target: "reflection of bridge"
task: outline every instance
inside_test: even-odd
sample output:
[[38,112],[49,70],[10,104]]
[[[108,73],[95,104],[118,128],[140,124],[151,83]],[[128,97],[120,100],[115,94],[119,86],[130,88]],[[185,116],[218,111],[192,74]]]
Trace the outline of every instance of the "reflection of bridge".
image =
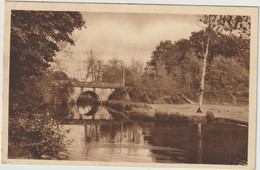
[[96,93],[98,95],[99,99],[99,101],[106,101],[111,94],[112,94],[115,89],[123,86],[123,83],[115,83],[97,82],[86,82],[76,81],[61,80],[57,80],[53,81],[53,84],[58,85],[60,85],[70,83],[74,88],[74,92],[71,96],[71,100],[72,98],[75,102],[77,100],[81,93],[88,91],[92,91]]

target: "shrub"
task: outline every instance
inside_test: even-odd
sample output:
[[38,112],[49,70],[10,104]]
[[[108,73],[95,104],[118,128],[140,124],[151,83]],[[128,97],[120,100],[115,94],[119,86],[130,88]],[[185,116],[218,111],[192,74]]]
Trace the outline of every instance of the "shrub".
[[65,146],[71,143],[73,141],[66,140],[65,136],[70,131],[63,131],[63,130],[58,121],[52,119],[51,116],[41,114],[37,115],[21,114],[9,117],[9,137],[8,158],[17,158],[21,157],[25,158],[42,159],[51,159],[58,158],[58,154],[62,151],[66,151]]
[[110,101],[108,104],[109,108],[110,108],[117,111],[124,111],[124,103],[119,101],[118,102],[114,101]]
[[111,100],[130,100],[130,98],[128,92],[123,88],[116,88],[118,89],[114,89],[116,90],[110,95],[108,99]]
[[206,114],[206,120],[209,122],[214,120],[215,119],[214,115],[211,111],[207,111]]

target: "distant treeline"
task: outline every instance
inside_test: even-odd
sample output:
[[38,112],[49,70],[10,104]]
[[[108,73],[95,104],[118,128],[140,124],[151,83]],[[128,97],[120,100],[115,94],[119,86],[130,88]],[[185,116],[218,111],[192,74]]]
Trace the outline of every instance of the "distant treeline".
[[[197,103],[200,90],[200,86],[203,56],[203,52],[206,47],[206,34],[203,29],[202,31],[192,32],[189,39],[183,39],[173,42],[169,40],[161,41],[151,53],[151,59],[145,65],[139,61],[134,60],[129,64],[124,67],[122,59],[114,58],[105,64],[96,59],[92,50],[88,60],[95,61],[91,63],[99,63],[99,69],[93,67],[89,67],[87,78],[92,74],[96,75],[95,70],[99,70],[99,75],[99,79],[92,79],[98,81],[116,83],[123,81],[123,70],[125,73],[125,84],[135,100],[145,102],[158,101],[167,96],[177,99],[177,96],[183,96],[182,99],[186,101],[185,97]],[[213,32],[212,31],[209,49],[209,55],[207,61],[207,66],[205,80],[205,102],[222,103],[240,103],[244,104],[248,103],[249,79],[250,40],[247,38]],[[167,99],[169,103],[177,103],[173,99],[169,100]]]
[[[161,41],[152,53],[151,60],[146,65],[145,70],[141,78],[141,84],[137,84],[137,86],[145,87],[148,89],[158,88],[159,89],[169,89],[168,96],[172,91],[178,94],[187,96],[194,101],[197,101],[200,89],[203,54],[202,52],[206,45],[203,39],[205,35],[204,30],[192,33],[189,39],[182,39],[173,43],[170,41]],[[244,104],[248,102],[249,78],[249,70],[250,48],[249,39],[245,39],[232,35],[227,35],[213,32],[209,48],[209,55],[207,61],[207,66],[205,78],[205,96],[204,94],[205,101],[221,103],[242,103]]]

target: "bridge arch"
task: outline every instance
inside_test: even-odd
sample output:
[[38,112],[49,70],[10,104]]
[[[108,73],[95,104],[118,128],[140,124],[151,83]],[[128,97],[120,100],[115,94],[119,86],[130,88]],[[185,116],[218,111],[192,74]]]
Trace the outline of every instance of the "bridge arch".
[[109,96],[112,94],[115,89],[113,88],[99,88],[83,87],[74,87],[74,92],[71,96],[71,99],[75,101],[76,103],[81,94],[85,94],[88,93],[96,97],[93,98],[97,97],[99,102],[106,101],[107,101]]
[[81,93],[78,97],[76,103],[77,101],[77,104],[88,102],[89,103],[98,103],[99,101],[99,96],[93,91],[85,91]]

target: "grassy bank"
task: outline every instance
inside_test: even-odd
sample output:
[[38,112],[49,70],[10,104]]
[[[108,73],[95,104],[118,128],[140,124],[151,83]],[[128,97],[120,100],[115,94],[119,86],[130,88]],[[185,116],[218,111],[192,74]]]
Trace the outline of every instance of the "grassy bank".
[[112,100],[108,101],[107,105],[112,113],[124,119],[143,121],[155,121],[171,123],[178,122],[195,122],[216,121],[232,123],[237,124],[248,125],[248,106],[217,105],[203,105],[203,113],[196,113],[197,105],[187,104],[148,104],[130,101],[131,100]]
[[159,111],[164,112],[168,112],[169,114],[178,112],[179,114],[189,116],[187,117],[196,116],[206,116],[206,113],[211,113],[213,114],[215,118],[219,118],[235,120],[243,122],[248,122],[248,118],[249,114],[248,106],[227,105],[218,105],[208,104],[204,104],[202,108],[203,112],[202,114],[196,112],[198,106],[197,105],[189,104],[182,104],[178,105],[164,104],[163,105],[159,104],[148,104],[151,108],[150,113],[155,113]]

